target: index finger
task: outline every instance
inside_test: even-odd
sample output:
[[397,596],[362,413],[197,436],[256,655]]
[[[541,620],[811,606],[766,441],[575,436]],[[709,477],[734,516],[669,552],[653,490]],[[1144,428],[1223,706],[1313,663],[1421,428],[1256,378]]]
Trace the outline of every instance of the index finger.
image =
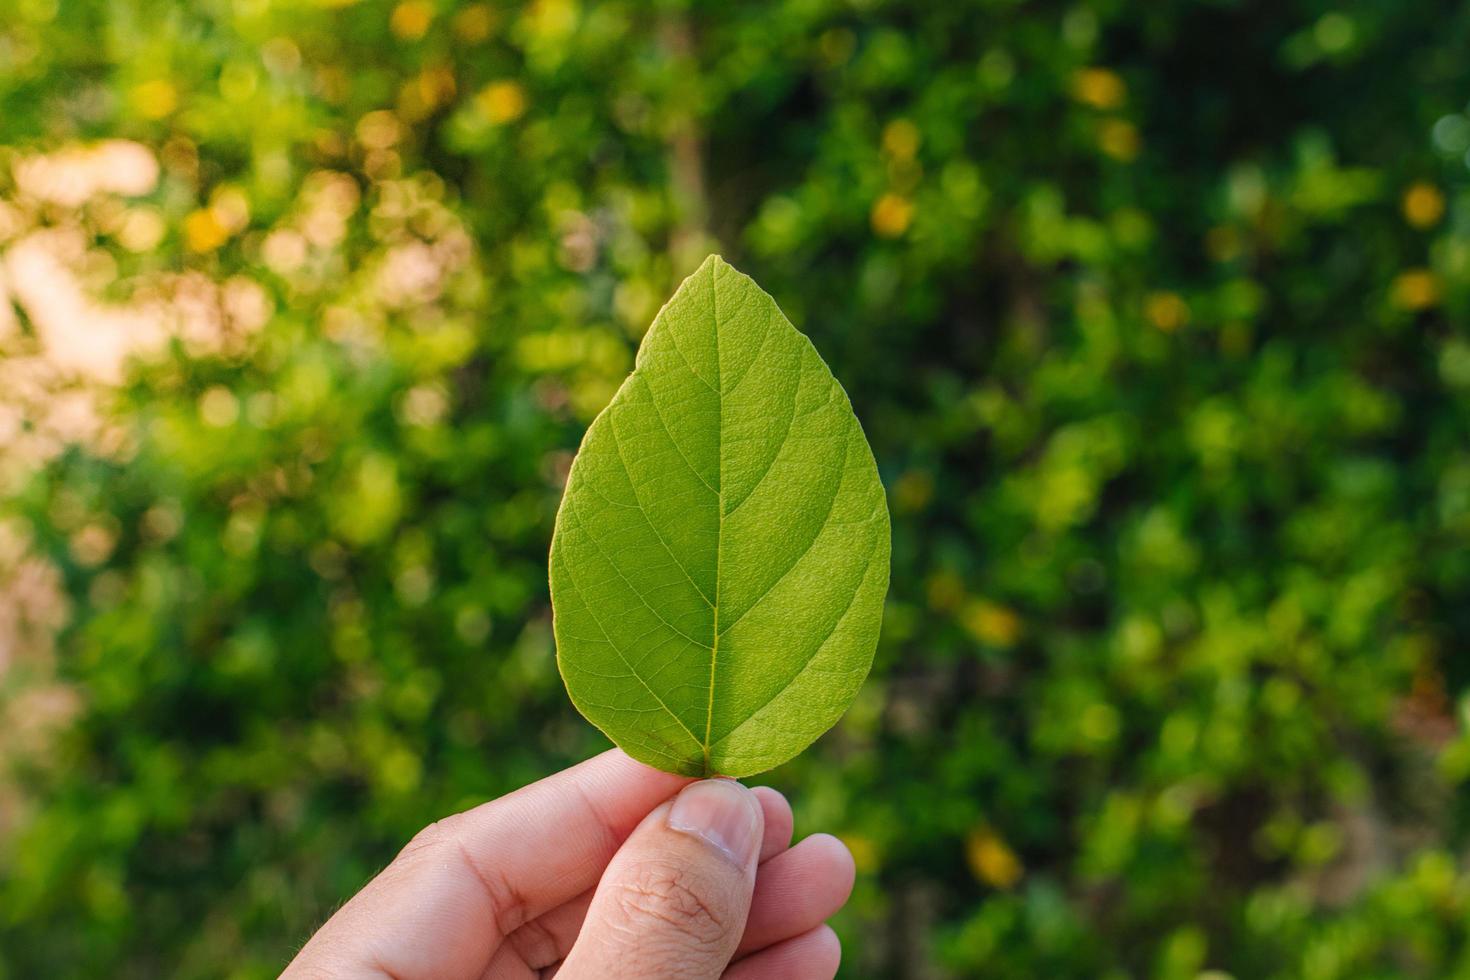
[[582,763],[435,825],[463,845],[467,861],[482,878],[502,882],[487,889],[506,893],[497,912],[500,923],[513,922],[505,932],[594,886],[621,843],[651,810],[677,792],[692,779],[656,770],[632,759],[620,749],[611,749]]

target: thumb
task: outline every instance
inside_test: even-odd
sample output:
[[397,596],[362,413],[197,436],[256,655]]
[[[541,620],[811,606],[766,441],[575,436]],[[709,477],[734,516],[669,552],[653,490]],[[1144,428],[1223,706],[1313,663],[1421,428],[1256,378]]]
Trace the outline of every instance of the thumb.
[[713,980],[721,975],[739,945],[750,906],[763,827],[762,810],[755,794],[734,780],[712,779],[690,784],[677,796],[648,815],[610,862],[594,895],[579,937],[557,975],[560,980],[599,980],[648,977]]

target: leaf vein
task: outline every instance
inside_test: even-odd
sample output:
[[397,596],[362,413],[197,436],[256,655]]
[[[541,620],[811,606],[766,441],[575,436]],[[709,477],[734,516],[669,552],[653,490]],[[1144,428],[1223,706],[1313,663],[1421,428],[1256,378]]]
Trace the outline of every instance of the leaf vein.
[[572,511],[578,526],[629,589],[654,616],[661,623],[671,631],[692,643],[703,648],[709,648],[706,644],[701,643],[686,634],[663,616],[656,608],[652,606],[638,589],[623,573],[614,560],[603,547],[581,516],[579,508],[574,498],[571,503]]
[[[828,509],[816,532],[803,550],[791,564],[732,622],[717,632],[717,636],[727,633],[763,602],[777,586],[781,584],[811,551],[827,526],[841,494],[841,484],[829,502]],[[839,470],[845,470],[846,462],[851,443],[851,435],[844,443],[843,459]]]
[[[685,566],[681,562],[665,540],[640,500],[637,507],[658,541],[706,602],[713,605]],[[615,426],[610,417],[609,422],[609,429],[623,469],[629,480],[633,485],[633,475],[623,454],[621,443]],[[636,499],[636,483],[635,488]]]
[[792,676],[790,680],[761,704],[754,709],[716,744],[723,744],[758,714],[793,686],[800,677],[810,668],[817,657],[830,641],[843,621],[851,611],[863,589],[872,568],[871,563],[881,541],[881,536],[876,538],[868,555],[868,567],[854,589],[846,605],[831,629],[814,648],[802,665]]
[[[796,416],[796,404],[799,399],[801,387],[805,382],[806,377],[804,373],[798,373],[798,384],[794,387],[782,437],[761,475],[741,499],[735,503],[725,517],[733,516],[745,503],[751,499],[772,471],[782,452],[790,440]],[[801,353],[798,347],[797,360],[800,361]]]
[[657,398],[651,386],[645,381],[644,386],[658,422],[681,459],[700,483],[718,497],[720,492],[708,483],[695,467],[679,445],[665,419]]
[[[605,640],[617,655],[629,672],[677,725],[697,743],[698,739],[648,684],[632,665],[626,655],[608,633],[590,604],[584,602],[589,618],[603,635]],[[566,564],[568,577],[572,583],[574,590],[580,594],[583,592],[571,570],[571,564]]]

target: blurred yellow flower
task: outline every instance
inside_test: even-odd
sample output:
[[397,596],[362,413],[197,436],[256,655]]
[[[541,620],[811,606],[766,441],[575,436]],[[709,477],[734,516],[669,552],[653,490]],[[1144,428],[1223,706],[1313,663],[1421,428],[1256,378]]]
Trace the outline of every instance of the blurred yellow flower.
[[1098,130],[1098,144],[1102,151],[1109,156],[1120,161],[1127,162],[1136,158],[1141,148],[1141,139],[1136,126],[1124,120],[1108,119],[1100,123]]
[[223,227],[212,209],[205,208],[193,211],[185,218],[183,227],[185,243],[190,250],[196,252],[208,252],[217,249],[229,239],[229,232]]
[[1173,332],[1188,323],[1190,316],[1190,311],[1186,302],[1176,293],[1168,291],[1156,291],[1148,294],[1144,303],[1144,315],[1151,325],[1166,333]]
[[403,40],[415,40],[424,36],[430,26],[434,12],[432,5],[424,0],[406,0],[394,8],[390,17],[390,28],[393,34]]
[[904,234],[911,222],[913,213],[913,203],[906,198],[890,192],[883,195],[874,204],[870,217],[872,228],[879,236],[887,238],[897,238]]
[[1439,300],[1441,292],[1439,279],[1432,271],[1425,269],[1411,269],[1403,272],[1394,279],[1390,292],[1390,299],[1393,305],[1406,310],[1421,310],[1435,305]]
[[889,123],[883,131],[882,140],[883,151],[893,158],[902,161],[912,160],[916,155],[921,139],[920,131],[914,123],[906,119],[896,119]]
[[1004,840],[992,828],[981,826],[972,830],[967,836],[965,844],[966,859],[970,869],[977,879],[996,889],[1008,890],[1018,883],[1024,874],[1024,868],[1019,858]]
[[428,68],[404,82],[400,88],[398,103],[398,112],[405,120],[414,121],[423,119],[439,107],[453,99],[457,87],[455,77],[450,69],[442,65]]
[[470,44],[480,43],[489,38],[496,19],[488,5],[481,3],[474,3],[465,7],[456,14],[452,22],[452,28],[455,34],[460,40]]
[[877,846],[871,838],[860,834],[840,834],[840,839],[852,855],[856,869],[860,873],[870,873],[878,868],[880,861],[880,854]]
[[1420,181],[1410,186],[1405,192],[1402,199],[1402,211],[1406,221],[1415,228],[1424,229],[1432,226],[1439,222],[1445,212],[1445,199],[1443,194],[1436,186]]
[[491,123],[502,124],[514,121],[523,115],[527,107],[527,99],[524,89],[519,83],[508,79],[489,83],[476,97],[476,102],[480,110]]
[[1109,69],[1093,67],[1081,69],[1074,73],[1072,80],[1072,94],[1076,100],[1097,109],[1108,110],[1119,108],[1125,103],[1127,95],[1126,84],[1120,76]]
[[403,135],[403,127],[395,114],[387,110],[377,110],[366,113],[358,122],[355,131],[358,141],[366,148],[372,150],[386,149],[396,144]]
[[174,111],[178,103],[178,94],[174,85],[167,80],[156,79],[136,85],[131,92],[131,100],[140,115],[148,119],[161,119]]
[[974,637],[981,642],[995,647],[1008,647],[1014,644],[1020,635],[1022,622],[1017,613],[1005,606],[983,599],[972,599],[963,606],[960,615],[961,625]]

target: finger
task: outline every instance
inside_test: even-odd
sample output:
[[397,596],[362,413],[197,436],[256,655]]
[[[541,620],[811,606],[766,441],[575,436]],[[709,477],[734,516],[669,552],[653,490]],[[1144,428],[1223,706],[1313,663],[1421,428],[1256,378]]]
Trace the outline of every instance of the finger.
[[570,901],[525,924],[510,934],[505,944],[497,951],[487,975],[492,978],[511,976],[509,972],[497,972],[497,966],[508,971],[512,965],[522,965],[538,970],[548,967],[564,958],[576,939],[584,921],[594,894],[590,889]]
[[[489,977],[510,976],[510,965],[515,961],[535,969],[545,968],[565,957],[581,929],[594,892],[589,889],[568,902],[526,923],[511,933],[506,944],[497,953],[488,973]],[[759,787],[752,791],[760,804],[763,815],[764,833],[760,854],[762,865],[784,852],[789,845],[793,826],[792,810],[782,794],[768,787]],[[806,928],[826,919],[828,912],[810,923]],[[760,894],[761,880],[758,875],[756,893]],[[504,973],[498,972],[496,967],[503,967]]]
[[853,858],[845,845],[831,835],[819,834],[804,839],[795,846],[762,865],[757,878],[749,918],[736,955],[743,956],[814,929],[837,912],[851,894],[855,873]]
[[509,928],[552,908],[596,884],[612,855],[649,811],[692,780],[648,767],[615,748],[571,768],[489,803],[450,818],[443,830],[455,845],[462,844],[479,876],[503,879],[511,908],[502,910],[498,921],[514,923]]
[[790,845],[794,827],[794,820],[790,804],[780,792],[770,787],[760,786],[752,790],[761,805],[764,821],[764,834],[760,857],[762,863],[787,849]]
[[830,927],[823,925],[798,936],[783,941],[738,961],[725,972],[722,980],[833,980],[840,964],[841,954],[840,941]]
[[720,976],[737,947],[749,909],[763,833],[763,811],[752,791],[731,780],[711,778],[686,787],[672,802],[659,807],[640,825],[610,863],[592,901],[582,930],[558,976],[564,980],[601,980],[608,977],[679,977],[688,980],[712,980]]
[[368,967],[402,978],[480,975],[505,936],[530,919],[569,900],[596,883],[610,858],[641,819],[690,780],[648,768],[615,749],[488,804],[447,818],[422,831],[393,862],[321,928],[287,969],[287,975],[346,974]]

